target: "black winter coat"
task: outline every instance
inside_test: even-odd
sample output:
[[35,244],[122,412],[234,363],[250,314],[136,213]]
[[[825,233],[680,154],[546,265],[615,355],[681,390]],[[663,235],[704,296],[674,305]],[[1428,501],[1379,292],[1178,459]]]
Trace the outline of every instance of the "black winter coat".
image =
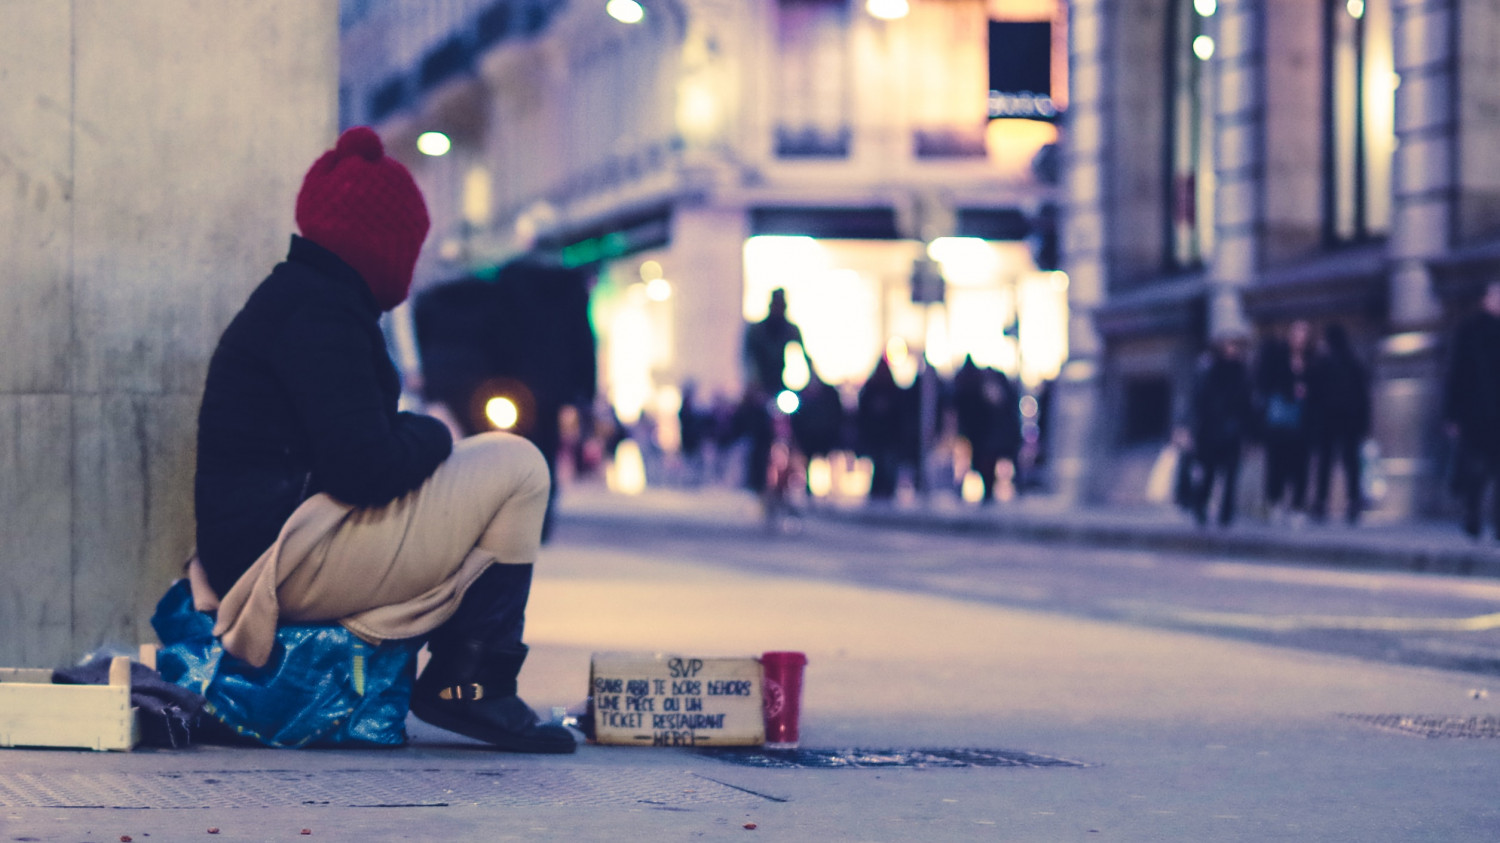
[[1308,392],[1309,400],[1310,429],[1315,438],[1321,441],[1345,439],[1362,440],[1369,434],[1372,418],[1371,399],[1367,373],[1363,364],[1350,353],[1344,351],[1324,353],[1316,359],[1310,371]]
[[1206,459],[1216,459],[1237,452],[1250,428],[1252,412],[1252,397],[1249,373],[1243,362],[1215,356],[1199,371],[1195,384],[1193,400],[1193,429],[1194,447],[1199,456]]
[[1444,420],[1459,426],[1465,445],[1500,457],[1500,317],[1481,312],[1461,324],[1454,339],[1445,386]]
[[379,326],[380,309],[361,276],[331,252],[304,238],[293,236],[288,259],[274,268],[227,327],[211,359],[199,419],[195,496],[198,552],[214,589],[222,595],[276,539],[283,524],[303,499],[319,491],[358,507],[384,505],[418,487],[450,453],[453,443],[446,427],[434,418],[397,411],[400,383]]

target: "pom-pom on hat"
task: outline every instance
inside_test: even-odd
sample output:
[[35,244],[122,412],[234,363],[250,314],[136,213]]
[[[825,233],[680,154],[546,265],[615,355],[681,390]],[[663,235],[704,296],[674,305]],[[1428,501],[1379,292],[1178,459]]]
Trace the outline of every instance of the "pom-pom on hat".
[[382,310],[390,310],[406,299],[411,285],[415,264],[430,224],[423,196],[408,170],[399,162],[385,155],[380,137],[370,128],[361,126],[345,130],[334,148],[321,156],[307,172],[297,199],[295,218],[302,235],[339,256],[363,277]]

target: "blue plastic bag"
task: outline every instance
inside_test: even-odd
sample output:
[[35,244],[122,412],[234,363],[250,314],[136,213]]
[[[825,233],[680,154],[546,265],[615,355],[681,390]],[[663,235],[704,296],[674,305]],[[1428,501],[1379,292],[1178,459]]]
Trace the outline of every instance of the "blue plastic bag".
[[212,631],[215,618],[195,609],[187,579],[175,581],[157,605],[152,624],[163,645],[157,656],[157,669],[163,678],[206,697],[204,712],[238,734],[272,747],[337,746],[396,746],[406,743],[405,726],[420,640],[389,641],[374,646],[338,625],[294,625],[278,627],[276,644],[266,665],[260,669],[223,651]]

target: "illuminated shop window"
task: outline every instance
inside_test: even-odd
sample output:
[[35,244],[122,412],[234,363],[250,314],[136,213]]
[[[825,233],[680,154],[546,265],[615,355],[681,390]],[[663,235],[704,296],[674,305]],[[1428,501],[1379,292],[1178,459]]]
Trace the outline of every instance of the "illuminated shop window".
[[1394,121],[1394,91],[1398,81],[1394,69],[1391,0],[1325,0],[1325,72],[1327,81],[1325,99],[1325,169],[1324,220],[1326,238],[1331,242],[1350,242],[1381,235],[1389,229],[1391,214],[1391,164],[1395,146]]
[[1168,173],[1166,205],[1168,210],[1169,242],[1168,264],[1178,269],[1202,265],[1212,253],[1214,212],[1214,86],[1217,4],[1206,0],[1175,0],[1169,23],[1168,85],[1169,97],[1167,142]]
[[[744,322],[764,319],[771,289],[785,289],[789,318],[800,326],[806,351],[821,378],[835,384],[861,384],[883,354],[888,358],[899,381],[911,381],[921,356],[946,377],[969,355],[978,365],[998,368],[1032,386],[1055,376],[1067,354],[1067,278],[1060,272],[1037,272],[1025,243],[961,237],[939,238],[926,247],[912,240],[842,240],[784,236],[756,236],[745,242]],[[946,289],[942,303],[924,304],[912,301],[912,261],[924,252],[941,267]]]

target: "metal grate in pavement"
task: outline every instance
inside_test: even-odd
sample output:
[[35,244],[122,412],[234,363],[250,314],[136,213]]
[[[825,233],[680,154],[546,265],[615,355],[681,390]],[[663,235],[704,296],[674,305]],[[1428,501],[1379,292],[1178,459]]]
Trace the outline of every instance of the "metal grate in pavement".
[[696,751],[703,755],[740,766],[788,769],[823,768],[827,769],[872,768],[1048,767],[1087,767],[1082,762],[1009,750],[953,749],[815,749],[707,748]]
[[630,770],[627,776],[611,771],[527,769],[423,769],[417,770],[355,769],[326,771],[267,770],[147,772],[55,773],[0,772],[0,808],[131,808],[382,807],[605,805],[631,806],[641,804],[671,809],[708,805],[761,804],[759,795],[682,771]]
[[1430,738],[1500,738],[1500,716],[1456,717],[1425,715],[1387,715],[1343,714],[1344,718],[1354,720],[1384,730],[1414,736]]

